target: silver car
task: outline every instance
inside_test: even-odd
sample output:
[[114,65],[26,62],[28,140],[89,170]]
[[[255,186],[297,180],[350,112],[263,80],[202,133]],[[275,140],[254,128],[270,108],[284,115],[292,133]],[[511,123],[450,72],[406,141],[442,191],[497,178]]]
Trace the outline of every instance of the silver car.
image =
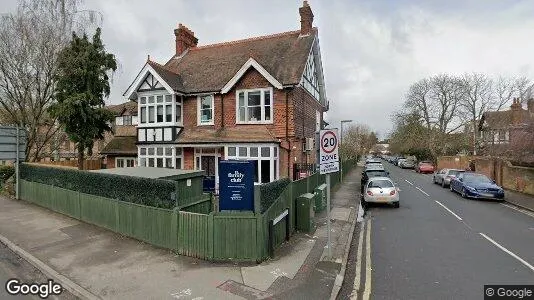
[[388,203],[393,204],[395,208],[399,208],[400,204],[399,199],[399,193],[397,188],[394,183],[390,178],[386,177],[371,177],[365,185],[365,189],[363,194],[362,205],[366,206],[368,202],[369,203]]
[[439,184],[444,188],[450,185],[451,180],[458,176],[459,174],[464,172],[464,170],[454,169],[449,169],[445,168],[433,174],[433,183],[438,184]]

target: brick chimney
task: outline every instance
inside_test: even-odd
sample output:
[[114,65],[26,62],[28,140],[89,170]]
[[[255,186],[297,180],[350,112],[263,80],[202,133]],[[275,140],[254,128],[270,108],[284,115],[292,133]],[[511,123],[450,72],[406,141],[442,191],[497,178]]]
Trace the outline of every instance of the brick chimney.
[[308,35],[311,33],[313,24],[313,18],[314,16],[312,12],[311,8],[308,3],[309,2],[305,0],[304,2],[303,0],[303,6],[299,8],[299,12],[301,19],[301,35]]
[[522,106],[519,98],[514,98],[511,106],[512,116],[512,124],[516,125],[521,123],[521,117]]
[[180,23],[178,26],[178,28],[174,30],[176,47],[176,55],[179,56],[183,54],[187,49],[194,47],[196,47],[198,43],[198,38],[195,37],[193,32],[185,26]]

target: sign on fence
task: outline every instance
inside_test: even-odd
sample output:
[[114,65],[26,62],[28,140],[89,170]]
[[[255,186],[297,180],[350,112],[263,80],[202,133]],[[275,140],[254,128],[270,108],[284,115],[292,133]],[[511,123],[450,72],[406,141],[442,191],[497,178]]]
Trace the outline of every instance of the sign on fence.
[[19,159],[23,161],[25,157],[26,143],[26,131],[21,128],[18,129],[18,139],[17,136],[17,127],[0,126],[0,160],[17,160],[17,147],[18,149]]
[[338,153],[339,145],[338,138],[337,129],[328,129],[326,130],[321,130],[319,142],[320,142],[319,160],[320,168],[320,174],[326,174],[340,171],[339,170],[339,157]]
[[219,210],[243,210],[254,211],[254,179],[255,169],[254,164],[250,161],[225,160],[219,162]]

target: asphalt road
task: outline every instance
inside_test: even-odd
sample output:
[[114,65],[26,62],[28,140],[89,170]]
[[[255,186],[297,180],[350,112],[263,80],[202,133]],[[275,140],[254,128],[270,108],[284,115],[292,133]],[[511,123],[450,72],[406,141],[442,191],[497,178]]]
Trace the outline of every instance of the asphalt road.
[[[392,179],[399,185],[401,206],[397,209],[384,205],[374,205],[369,208],[366,217],[366,229],[371,226],[369,246],[364,237],[361,253],[352,252],[361,259],[361,283],[357,298],[388,299],[482,299],[484,284],[534,284],[534,214],[516,210],[502,203],[489,201],[467,200],[454,193],[433,184],[431,175],[418,174],[410,170],[402,170],[384,161],[384,166],[390,171]],[[372,280],[367,278],[366,273]]]
[[[47,283],[47,277],[26,261],[22,259],[3,244],[0,242],[0,299],[41,299],[39,296],[25,295],[12,296],[7,293],[5,285],[9,279],[16,278],[25,283]],[[50,296],[49,299],[77,299],[67,291],[63,291],[59,296]]]

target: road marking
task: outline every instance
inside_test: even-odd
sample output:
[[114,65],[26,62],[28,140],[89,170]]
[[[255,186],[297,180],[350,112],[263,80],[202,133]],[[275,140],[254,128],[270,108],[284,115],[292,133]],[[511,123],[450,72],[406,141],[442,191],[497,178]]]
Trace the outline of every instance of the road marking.
[[460,217],[444,205],[440,202],[436,200],[434,201],[441,206],[453,215],[459,220],[462,221],[462,218]]
[[424,191],[418,187],[415,188],[417,189],[421,192],[427,196],[431,196],[428,194]]
[[534,271],[534,266],[531,265],[527,262],[509,250],[492,239],[483,233],[478,233],[482,236],[499,248],[505,252],[518,260],[526,266],[533,271]]
[[371,243],[370,239],[371,229],[371,223],[369,218],[368,222],[366,240],[366,273],[365,288],[364,292],[363,297],[364,300],[369,300],[370,298],[371,291],[372,285],[372,277],[371,250]]
[[365,222],[364,222],[362,223],[361,224],[360,233],[358,243],[356,258],[356,266],[355,277],[353,286],[353,290],[351,294],[351,299],[357,299],[358,297],[358,293],[360,289],[361,275],[362,255],[362,251],[363,239],[365,231]]
[[528,210],[513,206],[514,205],[504,204],[506,203],[501,203],[501,205],[512,209],[522,213],[531,217],[534,217],[534,213],[529,211]]
[[406,182],[413,186],[413,185],[414,184],[409,181],[405,179]]

